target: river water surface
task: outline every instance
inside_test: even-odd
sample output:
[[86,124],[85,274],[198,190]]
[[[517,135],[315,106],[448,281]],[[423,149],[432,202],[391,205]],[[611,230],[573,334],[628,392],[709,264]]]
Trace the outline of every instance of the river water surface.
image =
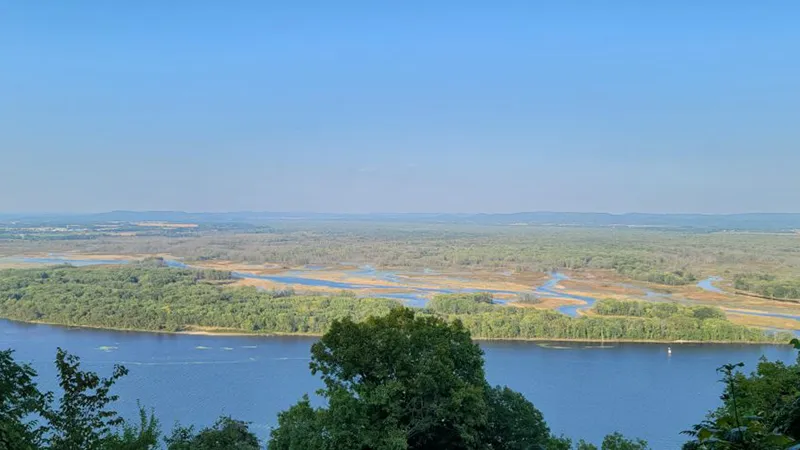
[[[308,370],[310,338],[290,337],[244,337],[177,335],[107,331],[24,324],[0,320],[0,349],[13,348],[19,360],[32,363],[42,376],[40,383],[47,389],[56,389],[52,362],[57,346],[62,347],[80,356],[86,368],[108,375],[115,363],[125,364],[131,373],[119,382],[117,390],[121,397],[119,408],[126,417],[135,417],[137,398],[145,406],[154,408],[167,430],[178,420],[186,424],[207,425],[222,413],[253,422],[253,428],[263,438],[276,423],[277,413],[293,404],[305,393],[312,393],[322,385]],[[796,353],[788,347],[741,345],[672,345],[672,355],[667,355],[667,345],[645,344],[621,344],[604,347],[587,344],[550,344],[493,341],[480,344],[485,351],[487,377],[491,383],[506,385],[521,392],[539,408],[554,432],[599,442],[604,434],[617,430],[629,435],[647,439],[655,449],[675,449],[686,439],[678,432],[701,420],[706,411],[718,405],[721,388],[715,369],[725,363],[743,361],[751,370],[762,354],[772,359],[793,360]]]

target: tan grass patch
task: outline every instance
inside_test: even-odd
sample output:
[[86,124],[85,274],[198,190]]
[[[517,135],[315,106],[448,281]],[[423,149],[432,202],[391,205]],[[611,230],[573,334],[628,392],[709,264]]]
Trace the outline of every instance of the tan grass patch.
[[757,316],[733,313],[726,311],[726,315],[731,322],[738,324],[752,327],[781,329],[792,330],[796,330],[800,329],[800,321],[784,318]]

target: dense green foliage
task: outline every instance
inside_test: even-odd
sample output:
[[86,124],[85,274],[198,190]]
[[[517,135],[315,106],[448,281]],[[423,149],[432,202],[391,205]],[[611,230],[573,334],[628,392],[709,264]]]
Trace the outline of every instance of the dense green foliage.
[[428,302],[428,310],[438,313],[457,314],[473,314],[491,311],[495,309],[492,305],[493,300],[491,294],[483,293],[461,293],[457,294],[437,294]]
[[262,292],[252,287],[226,288],[207,282],[207,271],[129,266],[104,268],[83,268],[61,267],[44,270],[0,270],[0,315],[11,319],[114,328],[162,331],[182,331],[197,326],[251,332],[280,333],[323,333],[336,318],[351,317],[359,320],[371,315],[381,315],[398,306],[396,301],[381,299],[367,299],[356,301],[350,296],[285,296],[284,291]]
[[601,450],[646,450],[649,448],[647,442],[641,439],[631,439],[625,438],[622,434],[615,432],[605,437],[601,445]]
[[311,408],[307,396],[279,416],[279,426],[271,432],[270,450],[368,449],[372,450],[433,449],[516,450],[559,448],[564,445],[571,446],[568,440],[552,436],[540,412],[521,395],[507,388],[489,386],[484,376],[482,350],[470,339],[469,332],[459,323],[448,323],[436,318],[417,315],[410,309],[398,309],[386,316],[357,323],[346,319],[333,325],[330,331],[312,346],[312,373],[321,375],[325,388],[319,392],[327,401],[327,407]]
[[16,364],[13,359],[11,350],[0,351],[0,450],[13,448],[21,450],[33,449],[35,444],[41,441],[45,429],[35,422],[26,419],[40,411],[44,410],[47,400],[45,396],[39,392],[34,381],[36,373],[28,366]]
[[214,425],[196,432],[192,426],[187,427],[177,426],[169,437],[164,438],[168,450],[259,450],[261,446],[257,438],[248,428],[248,424],[228,417],[221,417]]
[[[599,450],[648,450],[650,448],[647,442],[641,439],[629,439],[623,436],[621,433],[615,432],[604,437]],[[580,440],[574,445],[571,439],[562,436],[560,437],[552,437],[546,449],[549,450],[580,450],[598,450],[596,445]]]
[[433,297],[436,299],[442,301],[446,300],[467,301],[475,303],[489,304],[493,304],[493,297],[491,293],[483,292],[465,292],[463,293],[438,294]]
[[[370,316],[382,316],[401,305],[393,299],[359,299],[350,294],[331,296],[294,296],[293,292],[259,291],[252,287],[226,287],[209,280],[206,271],[131,266],[82,268],[60,267],[43,270],[0,270],[0,316],[18,320],[113,328],[164,331],[211,329],[259,333],[296,333],[323,334],[334,320],[344,318],[360,321]],[[478,294],[435,295],[424,312],[451,320],[459,319],[476,338],[506,339],[645,340],[661,340],[785,342],[789,339],[782,335],[776,336],[728,322],[716,308],[642,304],[601,302],[600,315],[571,318],[553,311],[510,307],[488,303],[490,296]],[[611,304],[621,313],[607,315]]]
[[[723,376],[722,382],[726,385],[722,397],[723,405],[708,415],[706,419],[683,433],[694,438],[683,446],[683,450],[725,450],[732,449],[751,450],[796,449],[800,422],[800,395],[798,395],[797,364],[786,366],[781,363],[772,363],[762,360],[757,371],[748,377],[737,371],[744,363],[727,364],[717,369]],[[797,339],[792,339],[796,347],[800,345]]]
[[603,299],[596,302],[593,309],[597,314],[609,316],[625,316],[642,317],[663,319],[684,317],[693,319],[702,320],[714,319],[723,320],[727,319],[724,313],[720,308],[705,306],[687,306],[676,303],[655,303],[639,301],[624,301],[612,299]]
[[[427,312],[453,320],[458,319],[477,337],[507,339],[546,339],[674,341],[678,340],[711,341],[787,342],[791,337],[783,332],[776,335],[766,334],[762,331],[734,324],[726,320],[717,308],[699,307],[686,307],[670,304],[660,307],[644,302],[620,302],[619,312],[628,314],[582,316],[577,318],[571,318],[554,311],[483,304],[468,300],[436,297],[428,304]],[[598,302],[606,313],[616,300]]]
[[[290,410],[281,416],[270,445],[271,450],[299,449],[298,440],[308,450],[335,448],[374,449],[481,448],[487,438],[482,432],[488,425],[490,389],[484,378],[482,352],[471,340],[468,332],[458,324],[451,325],[431,317],[415,317],[411,310],[399,309],[386,316],[356,323],[347,319],[335,323],[322,339],[312,346],[312,373],[321,375],[325,388],[319,391],[329,405],[309,413],[304,401],[295,407],[306,412],[302,415]],[[298,428],[314,435],[313,446],[307,437],[294,434]],[[492,394],[493,405],[502,406],[502,399]],[[529,433],[536,433],[538,428],[532,428]]]
[[612,267],[620,274],[636,280],[645,281],[653,283],[674,286],[690,284],[697,281],[696,275],[684,269],[675,269],[670,271],[660,270],[656,264],[638,259],[619,256],[612,257]]
[[[717,450],[730,448],[759,450],[763,449],[786,448],[800,441],[800,356],[798,362],[788,365],[778,361],[772,362],[762,358],[754,372],[747,376],[738,370],[743,364],[728,364],[720,368],[726,388],[721,397],[723,404],[716,410],[711,412],[705,420],[685,433],[695,438],[684,446],[685,450],[704,449]],[[791,339],[796,349],[800,349],[800,339]]]
[[795,300],[800,299],[800,279],[796,278],[779,278],[773,275],[765,274],[737,274],[734,278],[734,285],[735,289],[774,299],[788,299]]

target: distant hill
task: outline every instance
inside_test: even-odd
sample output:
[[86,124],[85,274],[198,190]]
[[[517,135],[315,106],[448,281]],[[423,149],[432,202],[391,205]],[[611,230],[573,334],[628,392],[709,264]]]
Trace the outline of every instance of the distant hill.
[[50,224],[78,224],[120,222],[143,222],[147,221],[210,224],[245,224],[260,225],[283,222],[346,222],[456,224],[491,225],[546,226],[601,227],[636,227],[703,230],[708,231],[726,230],[739,231],[783,231],[800,230],[800,213],[704,214],[660,214],[632,213],[624,214],[561,212],[526,212],[502,214],[400,213],[358,214],[254,212],[199,213],[176,211],[113,211],[93,214],[50,214],[28,215],[0,214],[0,222],[15,222]]

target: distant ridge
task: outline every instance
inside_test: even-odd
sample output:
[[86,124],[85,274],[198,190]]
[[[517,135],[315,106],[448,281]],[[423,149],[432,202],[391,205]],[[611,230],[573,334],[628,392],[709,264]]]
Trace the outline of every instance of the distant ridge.
[[467,213],[386,213],[362,214],[267,212],[254,212],[250,211],[215,213],[172,211],[129,211],[121,210],[94,214],[0,214],[0,222],[8,223],[13,221],[47,223],[53,224],[58,223],[139,222],[152,221],[209,224],[231,223],[259,225],[280,222],[390,222],[407,223],[542,226],[625,227],[639,227],[706,230],[761,231],[783,231],[800,230],[800,213],[689,214],[627,213],[623,214],[567,212]]

